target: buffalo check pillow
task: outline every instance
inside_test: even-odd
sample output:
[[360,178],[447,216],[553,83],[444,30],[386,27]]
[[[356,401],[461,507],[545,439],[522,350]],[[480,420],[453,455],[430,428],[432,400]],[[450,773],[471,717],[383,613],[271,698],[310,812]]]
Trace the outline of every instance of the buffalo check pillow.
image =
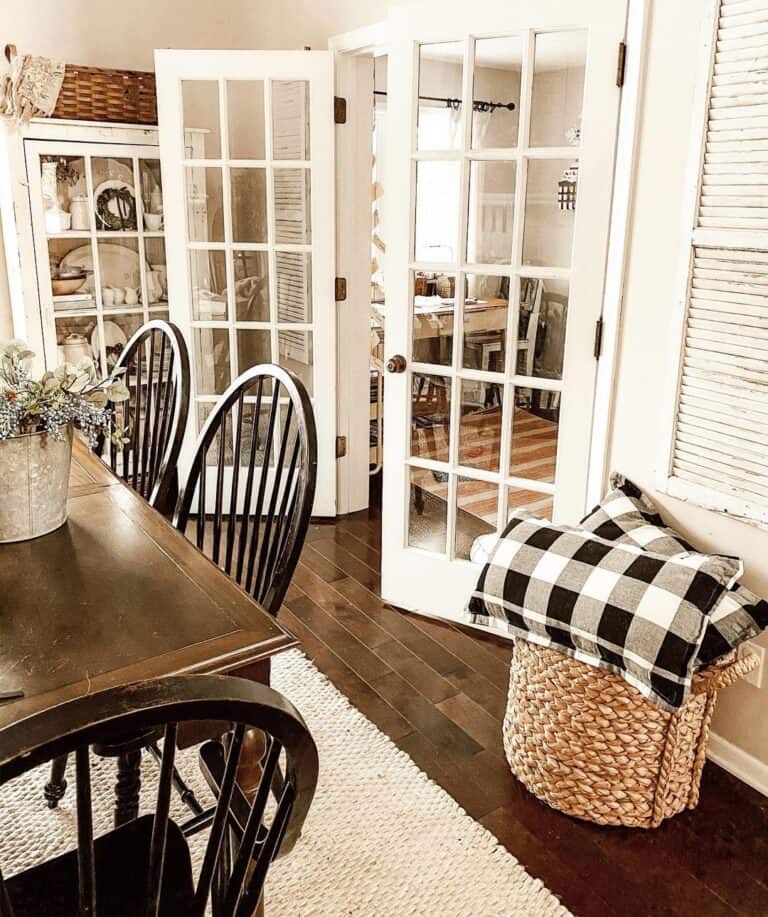
[[[696,550],[673,529],[665,525],[654,503],[637,486],[620,475],[614,474],[611,478],[611,489],[604,499],[581,523],[581,527],[607,540],[623,543],[633,543],[647,550],[668,556]],[[743,642],[756,636],[768,626],[768,603],[736,582],[718,601],[710,614],[702,643],[695,661],[697,666],[707,665],[734,649]]]
[[690,553],[669,557],[646,551],[636,545],[611,542],[585,531],[528,517],[513,519],[503,532],[481,574],[467,609],[472,623],[494,628],[544,646],[554,646],[586,663],[615,672],[655,703],[671,711],[680,707],[688,696],[694,660],[703,636],[708,613],[742,568],[740,562],[733,558]]

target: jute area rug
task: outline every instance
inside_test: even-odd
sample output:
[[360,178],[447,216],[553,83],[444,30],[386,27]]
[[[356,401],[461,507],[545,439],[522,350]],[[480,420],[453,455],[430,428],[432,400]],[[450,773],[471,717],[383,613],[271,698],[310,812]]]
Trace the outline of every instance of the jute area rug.
[[[426,917],[492,917],[504,915],[567,916],[568,912],[538,879],[532,878],[486,829],[470,817],[340,693],[298,650],[279,657],[273,663],[273,685],[299,708],[315,738],[321,759],[318,789],[302,837],[292,853],[272,866],[266,893],[266,917],[314,917],[422,915]],[[0,790],[0,862],[6,875],[75,846],[74,779],[58,810],[48,811],[41,796],[47,768],[33,772]],[[98,834],[111,828],[114,774],[113,763],[93,757],[94,815]],[[181,755],[179,765],[201,800],[207,801],[207,789],[198,772],[194,750]],[[157,765],[147,755],[142,765],[142,808],[153,809]],[[184,820],[184,811],[177,802],[176,817]]]

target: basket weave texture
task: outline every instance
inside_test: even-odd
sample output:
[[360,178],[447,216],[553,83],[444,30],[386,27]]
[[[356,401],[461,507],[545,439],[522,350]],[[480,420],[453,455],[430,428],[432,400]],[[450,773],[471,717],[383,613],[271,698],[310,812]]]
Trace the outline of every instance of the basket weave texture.
[[689,700],[674,714],[656,707],[617,675],[594,668],[560,652],[517,639],[511,665],[508,704],[503,727],[504,750],[513,773],[534,795],[566,814],[601,824],[656,828],[665,819],[697,805],[709,727],[718,689],[732,684],[758,664],[754,653],[737,659],[734,654],[694,675]]
[[87,67],[66,64],[63,83],[52,118],[142,124],[157,124],[157,117],[155,74],[150,72]]

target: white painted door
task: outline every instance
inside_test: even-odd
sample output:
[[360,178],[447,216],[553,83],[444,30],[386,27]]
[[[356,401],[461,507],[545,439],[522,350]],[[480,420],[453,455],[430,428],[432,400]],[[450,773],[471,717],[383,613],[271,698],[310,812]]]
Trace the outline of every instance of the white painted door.
[[620,90],[617,86],[617,58],[625,27],[626,3],[621,0],[524,0],[515,4],[481,1],[399,8],[392,15],[388,71],[387,280],[387,357],[404,357],[386,376],[382,591],[385,599],[401,607],[450,618],[460,615],[477,577],[478,537],[501,530],[515,509],[574,523],[584,514],[596,371],[593,339],[602,304]]
[[335,436],[336,404],[334,257],[333,65],[330,53],[318,51],[160,51],[155,54],[167,248],[170,317],[184,332],[191,353],[193,398],[190,421],[181,456],[182,480],[189,465],[197,433],[219,397],[245,368],[275,361],[300,376],[313,399],[318,435],[318,476],[314,515],[334,515],[336,506]]

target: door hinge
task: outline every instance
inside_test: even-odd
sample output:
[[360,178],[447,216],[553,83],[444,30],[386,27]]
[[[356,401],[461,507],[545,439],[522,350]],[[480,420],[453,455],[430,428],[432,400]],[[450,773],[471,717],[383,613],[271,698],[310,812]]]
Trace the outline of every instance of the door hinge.
[[339,435],[336,437],[335,452],[336,458],[338,459],[346,456],[347,452],[347,437],[343,435]]
[[620,42],[618,49],[616,81],[616,86],[620,88],[624,86],[626,59],[626,42]]
[[602,352],[603,330],[603,318],[598,318],[595,324],[594,341],[593,352],[595,359],[599,360]]
[[335,295],[334,297],[336,302],[344,302],[347,298],[347,281],[345,277],[336,277],[334,287]]
[[347,120],[347,100],[343,97],[334,97],[334,124],[346,124]]

